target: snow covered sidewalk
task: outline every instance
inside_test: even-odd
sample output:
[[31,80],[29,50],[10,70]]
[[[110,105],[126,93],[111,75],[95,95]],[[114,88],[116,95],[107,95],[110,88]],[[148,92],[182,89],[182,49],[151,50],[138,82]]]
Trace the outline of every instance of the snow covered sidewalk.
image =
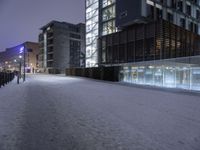
[[200,96],[189,94],[165,92],[157,90],[145,89],[120,85],[81,78],[77,78],[48,75],[30,75],[26,83],[18,85],[14,81],[4,88],[0,89],[0,150],[200,150]]

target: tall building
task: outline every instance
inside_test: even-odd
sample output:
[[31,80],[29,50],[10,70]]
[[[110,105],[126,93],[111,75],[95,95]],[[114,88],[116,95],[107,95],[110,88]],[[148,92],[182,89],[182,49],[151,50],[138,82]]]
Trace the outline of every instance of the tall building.
[[134,23],[146,23],[152,20],[156,20],[163,19],[168,21],[174,24],[182,27],[195,33],[200,34],[200,0],[86,0],[86,67],[94,67],[99,65],[98,58],[99,53],[98,48],[98,44],[97,39],[102,36],[110,34],[121,30],[125,27]]
[[112,33],[116,31],[115,22],[115,0],[86,0],[86,67],[97,67],[98,65],[98,59],[97,40],[99,36],[104,35]]
[[[93,0],[86,0],[86,60],[86,67],[105,66],[120,66],[120,71],[119,73],[120,81],[137,84],[150,85],[164,87],[180,88],[194,90],[200,90],[200,9],[200,0],[102,0],[96,1],[96,5],[92,4]],[[94,12],[96,13],[96,28],[97,26],[95,37],[90,31],[90,25]],[[93,58],[90,54],[90,43],[97,43],[93,49],[97,55]],[[98,7],[92,7],[98,5]]]
[[[21,62],[23,68],[25,62],[25,69],[27,73],[33,73],[37,72],[38,68],[38,60],[39,48],[39,44],[34,42],[25,42],[23,43],[18,45],[10,48],[8,48],[4,51],[0,53],[0,70],[4,70],[2,69],[14,71],[19,71],[19,63]],[[25,58],[25,61],[24,60]]]
[[200,34],[200,1],[198,0],[139,0],[134,1],[128,0],[123,1],[121,0],[116,0],[116,26],[118,27],[122,27],[130,24],[135,23],[147,22],[151,20],[158,20],[163,19],[168,21],[178,26],[180,26],[195,33]]
[[40,60],[39,64],[41,72],[54,73],[63,73],[66,68],[73,67],[84,67],[85,65],[85,24],[80,23],[75,25],[70,23],[54,21],[51,21],[51,22],[41,28],[41,32],[39,36],[40,50],[39,60]]

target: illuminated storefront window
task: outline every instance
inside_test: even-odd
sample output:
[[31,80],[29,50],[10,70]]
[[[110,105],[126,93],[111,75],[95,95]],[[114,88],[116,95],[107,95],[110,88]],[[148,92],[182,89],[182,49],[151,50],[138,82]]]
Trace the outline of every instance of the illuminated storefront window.
[[120,75],[120,80],[123,82],[138,84],[155,86],[171,88],[178,88],[190,90],[195,90],[200,91],[200,56],[192,56],[194,57],[190,57],[180,58],[174,59],[149,62],[135,63],[131,65],[124,67],[121,68]]

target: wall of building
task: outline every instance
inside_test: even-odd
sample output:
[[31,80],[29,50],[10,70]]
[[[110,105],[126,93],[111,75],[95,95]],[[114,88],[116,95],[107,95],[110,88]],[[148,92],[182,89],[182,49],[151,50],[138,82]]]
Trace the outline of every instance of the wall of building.
[[78,24],[78,25],[80,29],[80,33],[81,41],[80,40],[81,44],[81,45],[80,49],[81,47],[80,52],[80,67],[85,67],[86,65],[86,58],[85,60],[86,56],[86,38],[85,40],[86,36],[85,37],[86,33],[86,25],[81,23],[82,24]]
[[30,72],[33,73],[37,72],[39,66],[38,65],[38,61],[39,49],[39,45],[40,44],[31,42],[27,42],[23,45],[25,45],[25,49],[27,50],[26,54],[27,53],[26,55],[27,59],[26,57],[27,67],[31,68],[30,69]]
[[181,26],[190,31],[200,34],[200,0],[182,0],[178,1],[174,0],[118,0],[86,0],[86,66],[91,67],[98,66],[98,56],[99,54],[97,44],[97,39],[102,36],[110,34],[120,30],[133,23],[137,23],[148,22],[153,20],[157,20],[164,19],[176,25]]
[[127,28],[120,32],[115,33],[110,35],[104,36],[99,39],[99,51],[100,55],[99,59],[101,65],[115,65],[124,63],[128,63],[141,61],[156,60],[190,56],[200,55],[200,36],[173,24],[163,20],[158,21],[145,24],[135,24]]
[[52,67],[60,70],[64,70],[65,68],[69,68],[69,63],[70,59],[69,54],[70,56],[69,38],[69,29],[67,27],[60,25],[61,26],[55,24],[53,28],[54,37],[53,40],[54,50],[53,61],[53,65]]
[[[172,0],[164,0],[166,1],[160,0],[146,0],[146,4],[142,6],[146,8],[146,13],[143,12],[143,16],[149,18],[157,19],[161,18],[169,21],[172,23],[176,24],[176,25],[184,27],[186,29],[196,33],[200,34],[199,30],[200,28],[200,1],[198,0],[195,1],[197,2],[190,0],[182,0],[178,1]],[[184,22],[184,23],[182,22],[183,20]]]
[[[59,73],[64,72],[65,69],[71,67],[71,66],[78,67],[84,67],[85,65],[85,33],[85,25],[83,24],[78,24],[76,25],[68,23],[55,21],[53,21],[41,28],[42,32],[39,36],[40,43],[41,47],[41,52],[40,59],[44,62],[39,64],[43,64],[43,71],[49,73]],[[78,43],[78,46],[70,44],[70,43],[74,43]],[[81,55],[83,55],[82,57],[81,59]]]
[[132,24],[133,23],[139,19],[141,19],[142,15],[142,1],[140,0],[116,0],[116,27],[120,27]]
[[[24,43],[23,43],[11,48],[7,48],[6,51],[2,52],[0,55],[0,65],[1,69],[12,70],[12,71],[17,70],[19,70],[19,62],[21,61],[23,67],[24,65],[24,51],[25,53],[25,59],[26,67],[26,71],[32,73],[37,71],[38,67],[38,61],[37,57],[39,53],[39,44],[34,42],[26,42]],[[21,56],[21,59],[18,57]]]

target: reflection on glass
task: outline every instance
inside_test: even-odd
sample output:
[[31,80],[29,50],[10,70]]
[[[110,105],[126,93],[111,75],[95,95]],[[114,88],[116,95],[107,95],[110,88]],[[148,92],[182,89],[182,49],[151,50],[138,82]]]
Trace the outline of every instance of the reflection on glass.
[[189,89],[190,87],[190,70],[187,68],[177,68],[176,71],[176,85],[178,88]]
[[162,86],[163,84],[163,76],[162,67],[156,67],[154,74],[154,85],[157,86]]
[[193,73],[191,73],[192,79],[191,83],[192,85],[191,89],[196,90],[200,90],[200,67],[196,68],[192,68],[191,72]]
[[167,67],[164,69],[164,85],[167,87],[175,87],[175,70],[173,68]]
[[[157,61],[153,62],[154,63],[150,65],[149,66],[147,62],[137,63],[131,66],[123,67],[122,68],[120,72],[120,79],[122,82],[126,82],[130,83],[148,85],[164,87],[173,88],[178,88],[192,90],[196,90],[200,91],[200,57],[198,56],[199,57],[190,58],[190,61],[186,58],[178,60],[173,59],[166,61]],[[192,61],[192,64],[187,63]]]
[[147,85],[151,85],[154,84],[154,67],[150,66],[146,68],[145,73],[145,82]]

